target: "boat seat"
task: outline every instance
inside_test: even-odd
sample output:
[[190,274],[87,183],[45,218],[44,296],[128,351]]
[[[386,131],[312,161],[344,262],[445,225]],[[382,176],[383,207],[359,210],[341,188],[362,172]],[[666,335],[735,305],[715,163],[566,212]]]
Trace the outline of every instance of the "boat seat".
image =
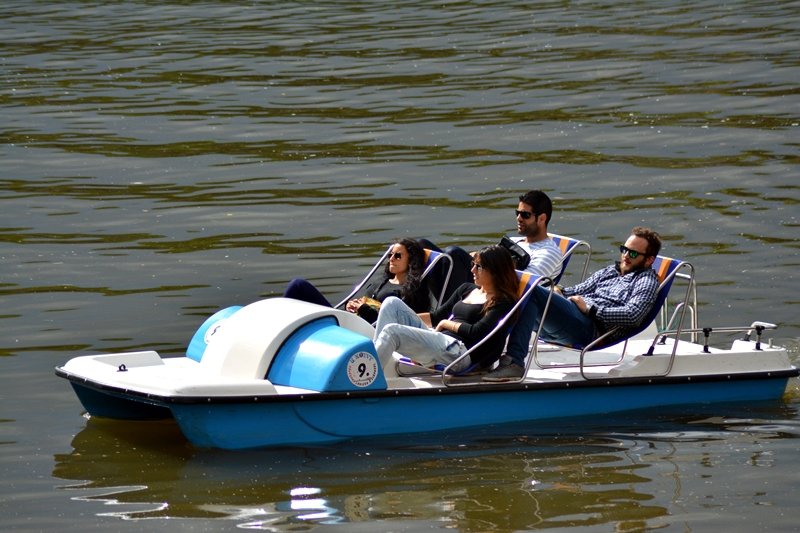
[[500,331],[505,330],[505,336],[509,334],[518,313],[527,302],[530,295],[536,286],[549,283],[551,294],[553,285],[550,278],[533,275],[528,272],[516,271],[518,281],[517,302],[489,333],[479,342],[465,352],[458,358],[446,366],[438,364],[429,367],[408,357],[404,356],[397,362],[397,373],[402,376],[406,376],[426,374],[431,375],[440,374],[443,378],[444,384],[450,386],[458,384],[450,382],[450,377],[466,375],[477,371],[477,365],[471,365],[462,371],[456,372],[452,369],[458,362],[467,357],[485,342]]
[[[653,322],[660,312],[666,300],[678,269],[682,267],[685,263],[679,260],[663,256],[657,256],[652,266],[656,272],[659,283],[656,300],[650,311],[645,317],[639,326],[626,333],[625,339],[629,339],[637,335],[646,329]],[[620,339],[610,341],[606,340],[617,330],[616,328],[609,331],[585,347],[578,345],[572,346],[572,348],[583,350],[598,350],[624,341]]]
[[[608,331],[587,345],[562,345],[557,343],[547,342],[549,344],[562,347],[580,352],[579,363],[583,374],[583,368],[594,366],[605,366],[611,364],[618,364],[625,356],[627,345],[627,341],[645,331],[655,320],[664,307],[671,288],[680,270],[688,270],[689,274],[680,274],[688,281],[685,295],[676,309],[680,309],[682,313],[678,324],[677,335],[680,335],[685,311],[689,303],[689,299],[694,287],[693,267],[690,263],[660,255],[653,262],[652,267],[658,277],[659,285],[654,304],[639,326],[627,332],[623,338],[615,338],[616,328]],[[587,353],[604,349],[622,343],[621,355],[617,361],[592,364],[584,363]],[[533,342],[532,347],[533,357],[528,358],[527,367],[529,368],[532,361],[536,363],[539,368],[551,368],[576,365],[571,363],[545,364],[538,360],[538,342]],[[650,349],[651,353],[656,339]],[[542,319],[540,324],[545,323]]]
[[572,256],[579,248],[583,248],[586,252],[580,276],[579,281],[583,281],[586,277],[591,256],[591,247],[589,243],[585,241],[552,233],[548,233],[549,237],[551,238],[561,251],[563,256],[560,267],[560,271],[554,279],[553,283],[558,284],[563,276],[566,270]]
[[424,280],[429,277],[434,268],[441,262],[446,262],[446,269],[443,283],[439,295],[431,294],[433,300],[431,309],[439,306],[443,302],[447,287],[453,270],[454,264],[451,256],[447,253],[424,248],[425,256],[425,264],[422,279]]
[[[447,253],[431,250],[426,248],[424,251],[424,268],[421,279],[425,280],[439,263],[444,262],[445,266],[445,283],[439,295],[431,294],[432,301],[431,304],[433,307],[440,305],[444,298],[445,290],[453,269],[453,262],[451,257]],[[388,259],[392,251],[394,244],[391,244],[360,282],[356,284],[349,294],[337,304],[334,307],[338,309],[343,309],[348,301],[356,296]]]

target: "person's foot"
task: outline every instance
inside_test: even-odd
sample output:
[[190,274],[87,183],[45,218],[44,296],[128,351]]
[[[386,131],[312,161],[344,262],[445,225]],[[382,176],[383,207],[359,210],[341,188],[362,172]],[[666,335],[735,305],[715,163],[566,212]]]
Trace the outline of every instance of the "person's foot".
[[513,360],[510,356],[503,354],[499,359],[497,368],[500,368],[513,364]]
[[499,366],[482,378],[483,381],[492,382],[514,381],[520,379],[524,373],[524,368],[518,364],[509,362],[509,363],[503,366],[501,360],[501,366]]

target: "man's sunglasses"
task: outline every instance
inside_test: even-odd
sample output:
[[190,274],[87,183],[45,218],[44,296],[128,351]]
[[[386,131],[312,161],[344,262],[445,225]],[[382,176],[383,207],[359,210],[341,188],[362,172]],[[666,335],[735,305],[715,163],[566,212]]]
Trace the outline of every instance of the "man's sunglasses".
[[621,254],[627,254],[631,259],[635,259],[641,255],[641,256],[645,257],[650,255],[645,253],[639,252],[635,250],[632,250],[621,244],[619,248]]
[[515,212],[516,216],[520,217],[525,220],[530,219],[532,215],[533,217],[534,215],[535,214],[529,211],[525,211],[515,210]]

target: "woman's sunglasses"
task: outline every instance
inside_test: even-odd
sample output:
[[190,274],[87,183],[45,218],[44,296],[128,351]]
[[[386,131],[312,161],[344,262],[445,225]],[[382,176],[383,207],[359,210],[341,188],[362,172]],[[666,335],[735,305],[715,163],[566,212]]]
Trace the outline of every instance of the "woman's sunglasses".
[[392,259],[398,260],[402,258],[402,253],[400,252],[394,252],[389,255],[389,258]]

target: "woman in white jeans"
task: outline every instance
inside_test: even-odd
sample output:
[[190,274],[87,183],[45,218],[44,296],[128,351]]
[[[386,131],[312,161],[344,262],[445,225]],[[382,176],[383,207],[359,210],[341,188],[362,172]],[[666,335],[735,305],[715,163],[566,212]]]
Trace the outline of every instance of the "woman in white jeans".
[[[385,370],[394,364],[393,353],[398,352],[424,365],[429,366],[439,363],[447,365],[484,338],[510,310],[516,301],[518,282],[511,256],[505,248],[494,244],[474,254],[471,270],[475,282],[462,284],[442,305],[430,313],[416,313],[399,299],[394,297],[387,298],[381,306],[377,321],[374,340],[378,356]],[[505,341],[505,331],[500,330],[459,364],[455,371],[462,371],[474,364],[481,368],[488,368],[500,357]]]

